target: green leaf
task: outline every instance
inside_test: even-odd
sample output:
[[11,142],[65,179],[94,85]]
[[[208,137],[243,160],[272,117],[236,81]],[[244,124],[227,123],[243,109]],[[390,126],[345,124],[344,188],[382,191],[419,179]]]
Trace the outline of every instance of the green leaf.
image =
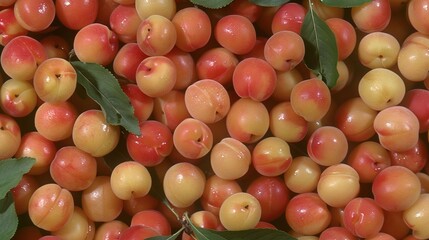
[[2,226],[1,228],[0,235],[0,239],[4,240],[8,240],[12,238],[15,234],[16,231],[18,227],[18,218],[15,209],[15,207],[12,195],[10,191],[9,191],[5,198],[1,199],[0,202],[0,222]]
[[2,160],[0,160],[0,199],[4,198],[8,192],[18,184],[22,178],[23,175],[29,172],[29,171],[34,164],[35,163],[35,159],[27,157],[21,158],[13,158]]
[[333,7],[348,8],[355,7],[361,5],[365,3],[371,2],[373,0],[322,0],[320,1],[326,5]]
[[190,0],[193,4],[201,6],[206,8],[213,9],[219,9],[225,7],[230,4],[233,0]]
[[248,0],[251,2],[257,5],[265,7],[273,7],[282,5],[290,1],[291,0]]
[[180,235],[185,228],[183,226],[182,228],[178,230],[175,234],[168,236],[159,236],[147,238],[147,240],[176,240]]
[[140,135],[140,130],[138,121],[134,114],[134,110],[128,98],[121,88],[118,81],[109,70],[98,64],[92,63],[85,63],[78,61],[73,61],[71,62],[77,73],[77,82],[84,87],[89,97],[90,97],[100,105],[106,117],[107,123],[114,125],[120,125],[133,134]]
[[310,1],[310,7],[308,12],[306,13],[300,34],[304,41],[305,47],[305,52],[304,61],[307,67],[312,70],[314,74],[315,74],[325,82],[329,88],[334,87],[339,76],[337,69],[338,53],[335,36],[326,23],[321,19],[318,16],[312,7],[311,0]]

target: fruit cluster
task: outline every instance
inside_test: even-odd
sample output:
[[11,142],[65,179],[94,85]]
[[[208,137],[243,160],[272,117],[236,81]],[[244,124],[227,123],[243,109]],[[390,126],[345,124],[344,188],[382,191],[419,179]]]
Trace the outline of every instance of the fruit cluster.
[[[186,240],[195,238],[189,224],[206,229],[235,231],[263,228],[279,229],[298,239],[376,239],[429,239],[429,165],[428,161],[429,119],[429,21],[429,0],[374,0],[350,7],[332,6],[319,0],[288,1],[278,6],[261,6],[262,1],[236,0],[222,8],[214,9],[198,6],[187,0],[0,0],[0,34],[2,79],[0,83],[0,159],[31,157],[36,162],[11,191],[20,224],[13,239],[91,240],[112,239],[128,240],[171,235],[181,229],[180,238]],[[105,108],[87,95],[78,80],[86,77],[73,65],[73,61],[96,64],[108,70],[114,75],[134,114],[140,134],[132,132],[108,121]],[[324,51],[325,45],[311,50],[302,36],[302,27],[309,14],[319,17],[335,37],[335,43],[338,78],[332,87],[306,65],[306,52]]]

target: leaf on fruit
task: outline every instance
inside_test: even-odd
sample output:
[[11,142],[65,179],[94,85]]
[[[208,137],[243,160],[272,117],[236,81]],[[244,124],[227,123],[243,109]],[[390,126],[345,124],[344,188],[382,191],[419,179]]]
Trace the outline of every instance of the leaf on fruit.
[[307,67],[315,74],[326,83],[329,88],[334,87],[339,76],[337,69],[338,53],[335,36],[327,24],[321,19],[318,16],[312,7],[311,2],[309,11],[306,13],[300,34],[304,41],[305,47],[305,52],[304,61]]
[[211,1],[203,0],[190,0],[193,4],[201,6],[206,8],[213,9],[219,9],[225,7],[230,4],[233,0],[209,0]]
[[184,229],[184,227],[183,227],[177,231],[177,232],[172,235],[168,236],[159,236],[147,238],[147,240],[174,240],[178,238]]
[[71,63],[77,73],[77,82],[84,87],[89,97],[99,104],[106,117],[107,123],[114,125],[120,125],[133,134],[140,135],[140,130],[138,121],[134,114],[134,110],[127,96],[121,88],[118,81],[109,70],[98,64],[92,63],[86,63],[79,61],[72,61]]
[[293,237],[287,233],[283,231],[274,229],[264,229],[262,228],[246,230],[238,231],[220,231],[208,229],[201,228],[194,225],[191,221],[187,215],[185,215],[186,219],[190,224],[191,229],[193,233],[198,240],[240,240],[244,239],[249,240],[297,240]]
[[0,239],[8,240],[12,238],[15,234],[16,231],[18,227],[18,218],[15,209],[15,207],[12,195],[10,191],[9,191],[5,198],[1,199],[0,202],[0,222],[2,225],[2,229],[0,232]]
[[322,0],[320,1],[326,5],[333,7],[348,8],[359,6],[365,3],[371,2],[373,0],[345,0],[347,1],[341,0]]
[[18,185],[21,180],[23,175],[29,172],[29,171],[35,162],[35,158],[26,157],[21,158],[13,158],[2,160],[0,160],[0,199],[5,198],[6,194],[13,188]]
[[290,1],[291,0],[248,0],[251,2],[259,6],[268,7],[272,7],[279,6],[286,3]]

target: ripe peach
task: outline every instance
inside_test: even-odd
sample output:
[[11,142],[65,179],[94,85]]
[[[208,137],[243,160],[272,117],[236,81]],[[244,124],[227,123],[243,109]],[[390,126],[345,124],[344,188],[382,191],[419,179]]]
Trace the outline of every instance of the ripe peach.
[[3,111],[9,115],[15,117],[23,117],[27,116],[35,110],[38,100],[36,92],[33,86],[30,82],[21,80],[9,79],[3,83],[0,87],[0,106]]
[[[49,140],[53,141],[57,141],[64,140],[72,136],[73,127],[78,116],[78,112],[72,103],[67,101],[63,102],[51,103],[46,102],[42,103],[36,111],[34,119],[34,124],[36,129],[41,135]],[[52,129],[57,129],[53,132]]]
[[306,121],[313,122],[322,119],[328,112],[331,105],[331,94],[329,89],[325,83],[321,80],[317,78],[311,78],[299,82],[293,87],[291,93],[290,98],[290,102],[293,109],[297,114],[303,117]]
[[213,134],[210,128],[203,122],[199,120],[192,118],[188,118],[179,123],[175,129],[173,133],[173,140],[174,146],[179,153],[183,156],[192,159],[197,159],[204,156],[209,153],[212,148],[213,144]]
[[307,151],[312,160],[319,164],[323,166],[330,166],[342,162],[345,158],[348,152],[348,142],[343,132],[339,129],[335,127],[331,126],[322,126],[315,130],[310,136],[307,143]]
[[365,238],[370,237],[376,234],[381,230],[384,220],[384,214],[382,208],[371,198],[357,197],[348,202],[344,209],[344,227],[356,236],[361,238]]
[[252,151],[252,162],[253,166],[258,173],[264,176],[270,176],[268,177],[278,176],[284,174],[292,163],[292,157],[289,145],[287,142],[280,138],[276,137],[267,137],[256,143]]
[[119,47],[119,41],[117,36],[108,26],[98,23],[92,23],[85,26],[78,31],[75,36],[73,43],[74,52],[79,60],[83,62],[98,63],[96,64],[107,65],[112,63],[118,51]]
[[174,25],[171,20],[161,15],[152,15],[149,16],[139,23],[139,25],[137,29],[136,38],[137,43],[142,52],[149,56],[160,56],[166,54],[172,50],[176,43],[177,36],[176,29]]
[[98,12],[100,3],[96,0],[79,0],[71,2],[67,0],[56,0],[55,3],[56,11],[56,15],[61,23],[66,27],[73,30],[79,30],[88,25],[94,23],[97,17]]
[[176,13],[176,8],[177,8],[175,0],[157,0],[153,1],[141,0],[135,0],[135,7],[141,20],[143,20],[152,15],[160,15],[165,17],[171,20]]
[[136,81],[137,85],[142,92],[148,96],[153,97],[161,97],[171,91],[174,87],[176,83],[177,76],[177,72],[175,64],[168,58],[164,56],[153,56],[143,59],[137,67],[136,72]]
[[136,84],[132,83],[128,83],[121,86],[121,87],[123,91],[128,97],[134,110],[134,116],[139,120],[137,121],[142,122],[148,120],[149,118],[152,114],[154,107],[154,99],[146,95],[142,92],[141,91]]
[[[233,103],[228,114],[226,118],[226,124],[227,130],[230,136],[244,143],[254,143],[260,140],[267,132],[269,128],[269,113],[266,107],[263,103],[253,100],[249,98],[241,98]],[[247,111],[243,111],[244,108]]]
[[403,212],[403,218],[407,225],[411,228],[413,236],[418,239],[424,239],[429,238],[429,232],[427,228],[427,224],[429,223],[429,218],[427,212],[427,208],[429,201],[429,194],[425,193],[420,195],[417,201]]
[[120,220],[112,220],[112,221],[101,223],[96,229],[94,240],[119,239],[121,234],[129,227],[127,224]]
[[238,140],[230,137],[227,137],[222,139],[219,143],[215,144],[212,149],[210,155],[210,164],[212,169],[216,176],[226,180],[234,180],[239,178],[243,176],[248,172],[251,162],[251,153],[248,147]]
[[154,98],[154,107],[152,117],[153,115],[154,119],[167,125],[169,129],[173,131],[181,122],[187,118],[191,117],[186,107],[185,100],[185,96],[183,92],[178,90],[173,90],[161,97]]
[[119,141],[120,134],[120,130],[119,126],[108,124],[103,112],[100,110],[94,109],[92,110],[88,110],[79,114],[73,126],[72,131],[72,136],[73,142],[75,146],[84,151],[90,154],[95,157],[100,157],[105,155],[111,152],[117,145]]
[[114,73],[121,77],[122,77],[131,82],[136,82],[136,71],[138,66],[144,58],[149,57],[141,51],[136,42],[132,43],[127,43],[122,46],[118,51],[113,61],[113,69]]
[[21,139],[21,143],[18,149],[15,154],[15,157],[19,158],[22,157],[31,157],[35,159],[35,162],[28,174],[33,175],[40,175],[46,173],[49,169],[51,163],[55,156],[57,149],[57,147],[54,142],[47,139],[40,134],[36,131],[32,131],[24,134]]
[[185,162],[181,162],[173,165],[167,170],[163,179],[163,184],[164,192],[168,200],[173,206],[181,208],[185,208],[191,206],[195,202],[203,195],[206,178],[204,174],[200,168],[190,163]]
[[344,163],[339,163],[328,167],[322,171],[319,181],[317,185],[317,192],[322,200],[330,206],[335,207],[342,207],[346,206],[349,201],[358,196],[360,189],[360,185],[358,172],[350,166]]
[[47,59],[47,55],[43,46],[40,42],[33,38],[28,36],[17,36],[10,41],[3,49],[0,57],[0,61],[2,68],[7,75],[11,78],[18,80],[24,80],[29,81],[33,79],[34,73],[39,65],[45,60]]
[[14,156],[18,149],[21,143],[21,129],[17,121],[8,115],[0,113],[0,142],[5,143],[5,144],[0,145],[0,159],[6,159]]
[[52,232],[53,235],[58,237],[61,239],[93,239],[95,235],[95,223],[86,216],[84,212],[80,207],[76,206],[69,221],[60,229]]
[[8,8],[6,8],[0,11],[0,45],[5,46],[9,41],[18,36],[24,35],[28,35],[28,31],[19,24],[14,14],[14,11],[12,7]]
[[285,217],[288,224],[293,230],[299,234],[306,235],[315,235],[320,233],[328,227],[332,219],[332,215],[328,208],[327,204],[319,197],[317,193],[309,192],[311,193],[301,193],[295,196],[290,199],[285,211]]
[[136,42],[136,35],[138,27],[141,21],[133,2],[132,4],[124,5],[119,5],[114,8],[110,15],[109,21],[111,30],[116,33],[120,41],[124,43],[129,43]]
[[97,174],[97,163],[96,159],[89,154],[81,150],[74,146],[63,146],[56,152],[55,156],[50,165],[50,174],[52,178],[57,184],[66,189],[70,191],[81,191],[87,188],[91,185],[95,178]]
[[373,192],[375,202],[384,210],[396,212],[405,210],[412,206],[418,199],[421,193],[421,184],[418,177],[413,172],[407,168],[402,166],[389,166],[381,171],[373,180],[372,189],[372,194]]
[[17,0],[14,5],[14,14],[19,24],[23,27],[29,31],[34,32],[38,32],[42,31],[46,29],[50,26],[54,19],[56,15],[55,4],[53,0],[34,0],[30,1],[26,0]]
[[354,50],[356,46],[357,40],[357,36],[356,31],[351,23],[346,20],[342,18],[330,18],[325,21],[328,26],[334,34],[336,39],[338,54],[338,60],[344,60],[350,56]]
[[167,57],[175,64],[176,68],[177,77],[176,78],[176,82],[174,88],[176,90],[183,90],[198,79],[197,74],[194,57],[190,53],[183,51],[176,47],[174,47],[170,52],[165,55]]
[[29,201],[28,209],[28,213],[31,220],[34,225],[42,229],[49,231],[56,231],[62,228],[69,220],[72,216],[74,209],[74,202],[72,194],[67,190],[62,188],[58,185],[53,183],[49,183],[41,186],[34,192]]
[[[305,49],[304,42],[300,35],[292,31],[285,30],[277,32],[270,36],[265,44],[264,49],[264,56],[267,62],[271,64],[273,68],[279,71],[288,71],[296,67],[299,63],[303,61],[304,57]],[[284,42],[288,42],[288,44],[283,44]]]
[[389,0],[374,0],[376,1],[367,2],[355,7],[352,7],[351,14],[352,19],[357,28],[363,32],[368,33],[370,32],[381,31],[385,29],[389,23],[391,18],[391,11],[390,4]]
[[391,162],[391,158],[389,153],[380,143],[373,141],[364,141],[355,146],[351,149],[349,154],[346,159],[346,163],[355,169],[359,175],[359,181],[363,183],[372,183],[377,174],[385,168],[392,165]]
[[[252,180],[248,186],[245,192],[249,193],[256,198],[259,202],[261,206],[261,221],[272,222],[279,218],[283,215],[289,200],[289,190],[286,186],[284,181],[278,177],[272,177],[260,176]],[[283,199],[280,202],[279,199]]]
[[415,146],[418,142],[419,136],[419,122],[417,118],[414,113],[410,110],[402,106],[393,106],[384,109],[377,114],[373,122],[374,128],[378,136],[380,142],[382,146],[391,151],[395,151],[399,152],[406,151],[410,149]]
[[358,85],[358,89],[359,95],[366,104],[371,108],[377,111],[379,111],[390,106],[398,105],[402,100],[405,94],[405,86],[404,82],[400,76],[391,70],[384,68],[376,68],[371,70],[364,74],[360,80]]
[[110,183],[113,193],[119,198],[123,200],[129,200],[132,198],[144,197],[148,194],[151,188],[152,184],[152,179],[150,174],[146,167],[139,163],[134,161],[126,161],[119,164],[113,168],[112,173],[110,179]]
[[212,79],[217,81],[223,85],[226,86],[231,83],[232,78],[233,74],[235,68],[239,62],[237,56],[228,50],[222,47],[212,48],[208,50],[203,52],[196,62],[196,68],[199,79]]
[[81,198],[82,209],[86,215],[91,220],[95,222],[108,222],[114,220],[121,214],[123,207],[123,200],[119,199],[113,192],[110,183],[110,176],[97,176],[89,187],[82,191]]
[[176,46],[180,49],[186,52],[192,52],[205,46],[209,42],[212,32],[211,23],[208,14],[204,11],[196,7],[186,7],[186,8],[179,9],[171,20],[174,25],[176,29],[177,35]]
[[349,141],[358,142],[366,141],[376,134],[373,126],[373,122],[378,112],[366,105],[362,98],[356,97],[355,98],[351,98],[345,101],[339,105],[335,112],[335,126],[341,130],[342,130],[346,137]]
[[36,177],[28,174],[24,174],[18,184],[14,187],[11,190],[12,195],[15,207],[16,215],[20,215],[24,214],[28,212],[28,209],[29,201],[34,192],[40,187],[40,183]]
[[149,210],[145,210],[138,212],[132,216],[130,224],[130,226],[140,225],[152,228],[156,231],[161,235],[166,236],[171,235],[171,226],[166,216],[164,216],[162,212],[158,210],[150,209]]
[[299,34],[303,23],[306,11],[303,5],[298,3],[291,2],[281,5],[276,11],[271,22],[271,27],[272,33],[274,33],[285,30],[292,31]]
[[227,49],[233,53],[240,55],[248,53],[252,50],[255,45],[256,41],[256,32],[255,28],[248,18],[240,15],[226,15],[219,20],[216,24],[214,30],[214,36],[217,42],[223,47]]
[[77,83],[77,75],[76,71],[69,61],[61,58],[49,58],[40,64],[35,73],[33,79],[33,85],[38,97],[43,101],[48,102],[60,102],[68,100],[72,96],[75,91]]
[[276,137],[282,139],[287,142],[298,142],[302,140],[306,137],[308,129],[308,122],[301,116],[295,113],[289,101],[284,101],[278,103],[271,108],[270,113],[270,123],[269,128],[271,133]]
[[297,156],[299,157],[294,157],[290,166],[286,171],[283,176],[286,186],[292,191],[296,193],[312,192],[312,191],[316,190],[317,186],[322,170],[320,165],[313,161],[310,157],[306,156]]
[[233,87],[237,95],[243,98],[250,98],[256,101],[265,101],[272,95],[277,84],[277,76],[276,72],[272,66],[266,61],[262,59],[253,57],[249,57],[240,61],[236,66],[233,73],[232,79]]
[[230,108],[230,99],[228,93],[226,89],[223,85],[216,81],[211,79],[201,79],[190,85],[185,91],[185,104],[187,109],[189,113],[192,117],[201,121],[207,124],[213,123],[217,122],[226,117],[227,114]]
[[219,218],[222,226],[231,231],[244,230],[252,229],[257,225],[261,218],[261,206],[259,202],[255,197],[248,193],[244,192],[240,192],[232,195],[225,199],[220,208],[219,214]]
[[390,68],[396,65],[400,48],[400,44],[398,40],[392,35],[388,33],[382,32],[372,32],[364,36],[360,41],[358,47],[358,56],[361,63],[365,66],[372,69],[377,68]]

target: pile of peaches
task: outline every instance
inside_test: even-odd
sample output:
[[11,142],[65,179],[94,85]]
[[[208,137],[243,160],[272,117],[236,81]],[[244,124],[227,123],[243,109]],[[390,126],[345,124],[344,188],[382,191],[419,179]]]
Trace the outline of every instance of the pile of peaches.
[[[0,160],[29,157],[35,160],[34,164],[11,191],[20,223],[13,239],[67,240],[136,239],[174,235],[179,239],[196,239],[196,234],[189,225],[220,231],[244,231],[263,228],[280,230],[299,240],[356,239],[380,240],[399,239],[429,239],[429,165],[428,161],[429,121],[429,0],[368,0],[350,7],[339,7],[322,0],[285,1],[276,6],[262,5],[273,1],[235,0],[219,8],[209,8],[198,1],[172,0],[4,0],[0,2],[1,79],[0,84]],[[329,88],[323,76],[308,67],[306,57],[309,51],[324,51],[325,44],[336,44],[338,79]],[[320,18],[333,34],[336,43],[318,42],[316,49],[311,49],[302,34],[302,26],[311,14]],[[108,94],[99,86],[112,79],[127,101],[123,102]],[[109,77],[101,73],[91,80],[75,63],[83,63],[83,68],[109,72]],[[96,95],[108,100],[102,103],[90,97],[82,82],[93,85]],[[109,121],[108,114],[115,114],[122,120],[140,130],[130,131],[130,126]],[[104,105],[119,102],[118,111],[106,110]],[[132,117],[120,115],[123,109],[132,110]]]

